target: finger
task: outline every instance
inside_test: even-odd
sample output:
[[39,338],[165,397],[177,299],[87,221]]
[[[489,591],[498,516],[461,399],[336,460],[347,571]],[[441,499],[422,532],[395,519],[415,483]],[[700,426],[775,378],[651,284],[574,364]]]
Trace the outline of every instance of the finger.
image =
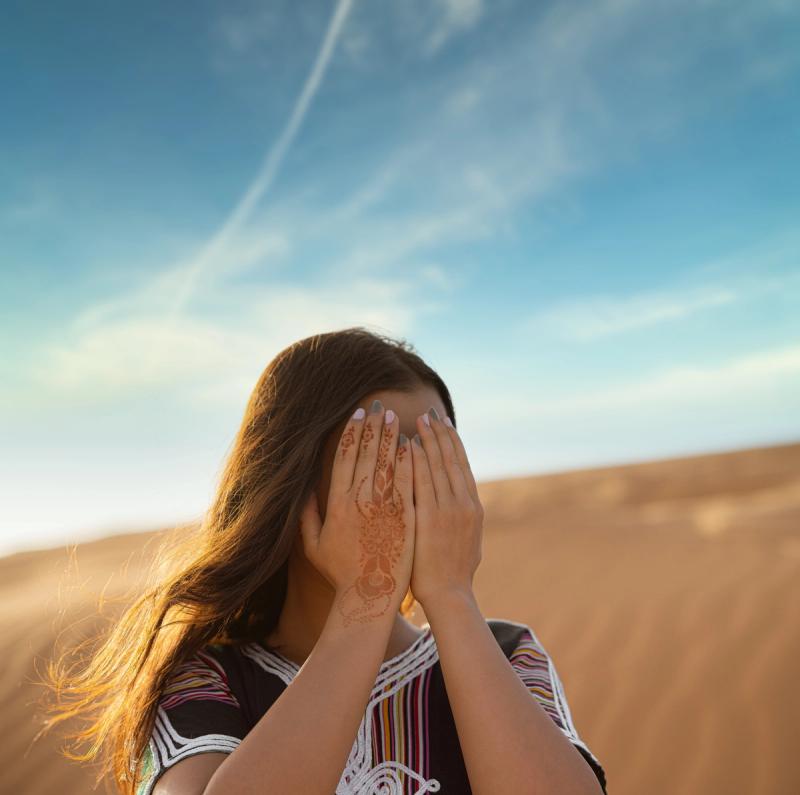
[[356,462],[352,487],[355,491],[356,500],[366,502],[372,500],[375,469],[384,418],[384,409],[382,404],[378,399],[374,400],[364,421],[364,426],[358,450],[358,457]]
[[404,528],[414,527],[413,480],[412,452],[410,448],[410,442],[404,434],[399,434],[395,458],[395,467],[393,483],[393,501],[398,515]]
[[470,496],[469,490],[448,428],[433,407],[428,412],[431,423],[430,427],[438,442],[443,468],[447,475],[451,491],[457,498],[466,498]]
[[413,479],[413,488],[415,512],[419,510],[420,505],[429,505],[436,506],[437,500],[431,472],[425,451],[422,445],[420,435],[416,434],[411,441],[410,445],[412,453]]
[[453,493],[448,475],[445,468],[443,459],[436,434],[432,427],[425,422],[425,418],[430,416],[426,413],[417,417],[417,425],[419,433],[429,466],[432,480],[435,491],[437,503],[446,504],[449,499],[453,497]]
[[378,449],[374,478],[373,499],[376,505],[392,504],[393,496],[395,456],[396,452],[399,420],[394,411],[389,409],[385,412],[380,443]]
[[448,430],[463,476],[469,492],[475,501],[480,502],[480,499],[476,482],[467,455],[463,442],[451,420],[448,426],[449,417],[445,417],[444,425]]
[[353,476],[358,455],[358,451],[364,425],[365,410],[359,407],[349,419],[340,437],[334,459],[331,475],[330,493],[344,493],[350,490],[353,482]]

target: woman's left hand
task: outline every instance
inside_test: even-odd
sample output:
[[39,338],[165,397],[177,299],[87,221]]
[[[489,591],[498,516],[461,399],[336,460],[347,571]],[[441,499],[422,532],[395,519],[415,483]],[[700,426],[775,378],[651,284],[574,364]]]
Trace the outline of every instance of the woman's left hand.
[[429,427],[420,415],[416,421],[420,443],[412,439],[413,482],[416,522],[414,555],[410,587],[415,597],[423,605],[439,595],[455,592],[472,594],[472,579],[481,559],[482,549],[482,530],[484,514],[474,479],[463,444],[456,430],[443,422],[431,407]]

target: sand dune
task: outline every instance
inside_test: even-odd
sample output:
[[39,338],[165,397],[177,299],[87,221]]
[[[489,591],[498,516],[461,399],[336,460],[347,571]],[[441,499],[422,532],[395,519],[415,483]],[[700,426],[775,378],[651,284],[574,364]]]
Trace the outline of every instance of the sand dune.
[[[483,614],[530,623],[557,664],[577,730],[605,766],[611,795],[698,793],[785,795],[800,792],[800,759],[793,748],[800,733],[800,614],[800,444],[481,483],[480,488],[486,515],[483,561],[475,579]],[[101,591],[112,597],[138,582],[159,533],[143,533],[109,538],[77,547],[77,571],[64,581],[67,548],[18,554],[0,560],[1,615],[6,653],[0,676],[5,760],[0,785],[1,793],[86,793],[95,777],[56,755],[60,738],[51,734],[30,745],[37,726],[33,712],[41,691],[31,684],[36,656],[40,670],[59,630],[61,644],[85,637],[98,625],[91,612]]]

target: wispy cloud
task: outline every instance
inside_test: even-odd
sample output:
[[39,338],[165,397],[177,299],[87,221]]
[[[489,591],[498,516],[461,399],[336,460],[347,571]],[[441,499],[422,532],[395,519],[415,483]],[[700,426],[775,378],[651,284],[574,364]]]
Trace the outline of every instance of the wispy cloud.
[[438,51],[451,38],[475,26],[484,12],[483,0],[437,0],[432,4],[439,7],[439,19],[424,42],[424,50],[426,55],[430,55]]
[[[438,311],[469,275],[469,265],[445,271],[438,255],[441,247],[490,237],[500,229],[511,229],[523,207],[534,220],[540,203],[572,181],[603,167],[649,132],[622,112],[612,82],[592,68],[626,37],[641,32],[646,4],[632,0],[600,0],[579,8],[563,2],[511,35],[506,46],[413,88],[417,119],[392,139],[401,143],[363,152],[355,187],[348,193],[324,196],[326,163],[320,165],[318,184],[286,189],[262,206],[326,75],[332,54],[350,25],[351,2],[337,3],[312,67],[282,131],[239,201],[214,234],[178,261],[149,270],[154,274],[128,291],[83,309],[71,328],[40,351],[31,368],[37,384],[78,390],[86,382],[100,395],[134,383],[172,383],[179,372],[200,381],[225,368],[232,381],[265,360],[265,351],[323,324],[348,324],[361,319],[405,332],[411,330],[420,313]],[[529,325],[580,339],[591,339],[719,308],[742,299],[739,290],[721,282],[680,291],[671,284],[656,292],[623,297],[606,295],[561,305],[528,321]],[[437,8],[452,35],[478,25],[485,17],[481,2],[442,3]],[[696,56],[689,48],[670,53],[669,73],[676,73]],[[231,47],[253,48],[261,41],[240,30],[229,34]],[[632,73],[639,59],[651,69],[653,55],[637,51],[631,54]],[[259,274],[246,288],[237,287],[237,278],[249,270]],[[286,325],[277,331],[264,319],[266,311]],[[153,346],[159,339],[157,356],[148,360],[139,351]],[[408,199],[405,211],[389,204],[398,196]],[[661,101],[655,96],[642,111],[643,118]],[[381,29],[373,27],[366,38],[381,36]],[[433,286],[433,298],[425,298],[424,286]],[[303,280],[291,276],[302,265]],[[275,22],[265,17],[260,24],[267,28]]]
[[[230,303],[226,315],[209,317],[185,316],[176,324],[157,313],[127,312],[109,319],[105,312],[92,320],[84,317],[81,326],[58,341],[51,342],[30,365],[26,377],[35,387],[35,394],[58,394],[73,403],[95,404],[153,388],[180,392],[185,401],[235,403],[248,391],[267,360],[301,336],[356,323],[394,333],[410,333],[417,321],[427,313],[441,311],[441,301],[417,295],[422,286],[405,278],[360,281],[355,285],[330,283],[299,286],[283,282],[234,289],[229,293]],[[432,284],[442,280],[441,271],[433,264],[421,270]]]
[[800,348],[797,344],[768,348],[693,367],[677,366],[657,369],[603,385],[593,379],[582,392],[574,388],[542,398],[539,385],[504,382],[501,393],[471,379],[469,389],[460,390],[457,407],[472,465],[482,480],[633,461],[800,440],[800,425],[793,398],[800,392]]
[[236,14],[225,10],[215,21],[214,32],[226,50],[235,55],[252,55],[254,51],[268,46],[285,31],[288,7],[272,3],[250,8],[246,14]]
[[[383,4],[360,3],[359,13],[353,14],[341,38],[341,48],[350,65],[358,69],[385,68],[384,59],[393,60],[399,55],[404,60],[408,57],[425,60],[432,59],[460,38],[480,30],[480,23],[486,16],[487,5],[484,0],[405,0]],[[501,8],[500,0],[495,0],[492,10],[497,15],[509,10],[506,4]]]
[[[705,273],[719,270],[719,262],[697,267],[691,277],[674,282],[659,290],[629,294],[589,294],[556,303],[519,321],[519,334],[550,337],[567,340],[585,342],[685,319],[691,316],[736,304],[756,301],[779,294],[800,298],[800,271],[796,270],[794,251],[784,252],[776,258],[772,240],[762,241],[761,251],[750,250],[745,257],[730,257],[726,262],[728,273],[717,274],[715,282],[698,283]],[[777,261],[788,270],[775,269]]]
[[529,333],[545,332],[559,337],[584,341],[654,325],[667,321],[679,319],[713,307],[730,304],[740,297],[729,288],[697,288],[687,293],[680,292],[652,293],[624,296],[589,296],[559,304],[537,315],[525,322],[523,330]]
[[723,362],[701,366],[679,366],[667,368],[636,381],[631,381],[557,401],[533,402],[529,407],[530,412],[563,412],[588,410],[595,411],[603,407],[622,411],[629,406],[653,405],[653,401],[661,405],[670,404],[697,405],[704,402],[729,401],[734,394],[737,401],[743,401],[748,393],[760,393],[790,379],[795,382],[800,374],[800,345],[794,344],[756,352],[729,359]]
[[[599,417],[615,415],[623,416],[630,411],[652,416],[662,413],[677,412],[689,407],[700,409],[734,405],[741,408],[749,402],[776,390],[785,396],[793,385],[800,385],[800,344],[791,344],[761,350],[698,366],[673,366],[656,369],[637,378],[629,378],[600,386],[591,386],[583,392],[572,390],[567,394],[555,394],[542,397],[531,395],[525,399],[509,402],[505,396],[492,389],[481,390],[480,385],[462,396],[460,411],[468,412],[473,426],[496,423],[492,418],[502,416],[505,427],[533,427],[537,423],[567,422],[579,417],[588,422],[596,422]],[[526,394],[522,385],[515,385],[514,394]]]
[[321,45],[311,70],[295,103],[288,120],[276,142],[271,146],[264,161],[255,178],[218,230],[184,270],[184,274],[168,314],[171,323],[186,303],[203,272],[213,267],[217,258],[225,256],[226,250],[238,232],[252,215],[254,209],[271,185],[297,133],[320,86],[341,30],[352,5],[352,0],[338,0]]

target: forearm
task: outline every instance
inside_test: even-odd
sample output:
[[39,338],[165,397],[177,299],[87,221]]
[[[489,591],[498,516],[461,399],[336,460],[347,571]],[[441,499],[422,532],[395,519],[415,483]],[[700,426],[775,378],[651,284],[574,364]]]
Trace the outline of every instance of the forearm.
[[472,790],[475,795],[492,795],[498,791],[535,795],[601,795],[602,791],[594,773],[578,751],[533,696],[513,669],[497,642],[471,593],[459,592],[444,595],[423,605],[436,641],[445,684]]
[[279,792],[285,795],[331,795],[336,789],[350,753],[380,666],[383,660],[396,611],[389,609],[385,615],[366,623],[353,623],[346,627],[339,611],[339,596],[337,596],[317,644],[291,682],[239,745],[215,772],[204,795],[253,795],[268,792]]

